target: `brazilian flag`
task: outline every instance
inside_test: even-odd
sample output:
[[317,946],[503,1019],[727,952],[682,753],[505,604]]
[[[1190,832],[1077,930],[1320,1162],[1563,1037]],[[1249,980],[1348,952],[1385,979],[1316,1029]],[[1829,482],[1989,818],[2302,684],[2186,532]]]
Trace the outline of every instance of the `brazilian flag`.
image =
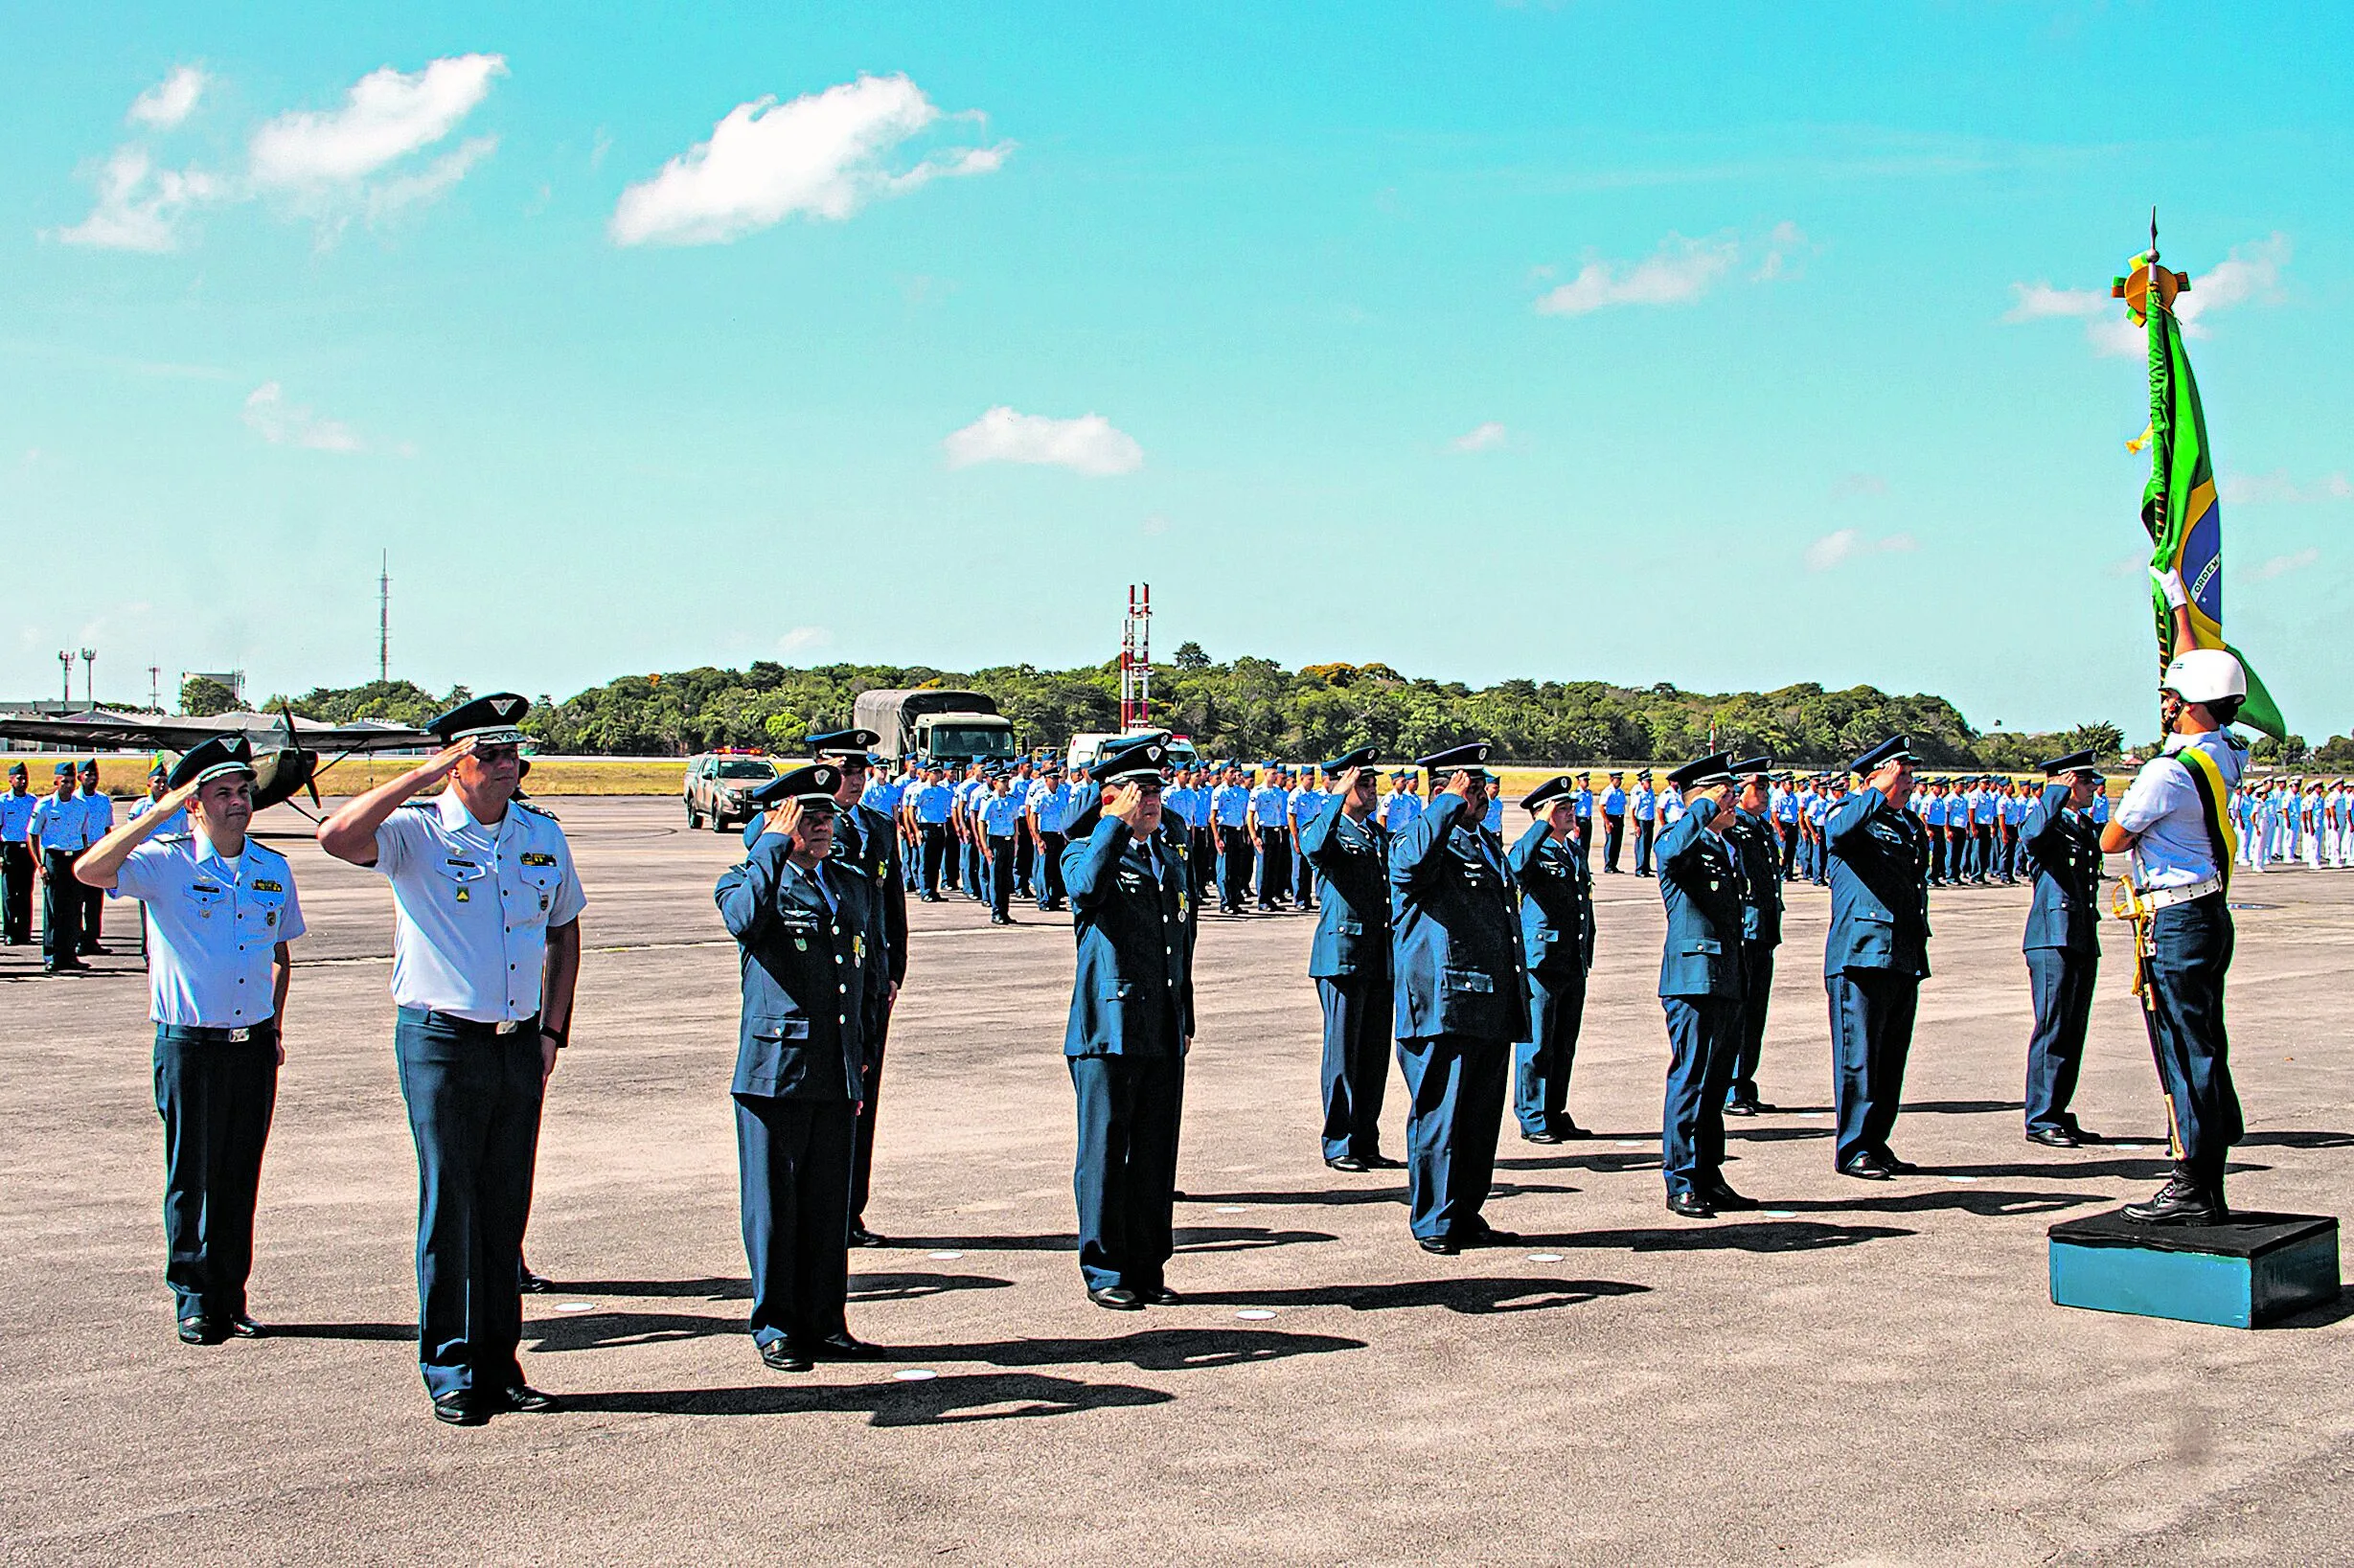
[[[2114,293],[2126,299],[2133,320],[2148,329],[2153,472],[2144,495],[2140,517],[2153,541],[2152,569],[2179,571],[2189,602],[2189,616],[2200,647],[2224,647],[2239,658],[2247,676],[2249,694],[2236,721],[2279,739],[2288,733],[2281,714],[2250,661],[2222,634],[2224,587],[2220,509],[2203,410],[2179,324],[2171,307],[2176,293],[2188,287],[2187,281],[2145,256],[2135,258],[2131,279],[2119,279]],[[2160,670],[2176,654],[2174,618],[2162,591],[2152,587]]]

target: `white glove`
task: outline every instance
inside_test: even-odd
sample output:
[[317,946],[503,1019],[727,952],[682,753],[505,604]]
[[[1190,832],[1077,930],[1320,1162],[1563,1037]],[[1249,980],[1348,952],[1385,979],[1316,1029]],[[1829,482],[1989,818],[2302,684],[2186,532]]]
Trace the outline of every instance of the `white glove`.
[[2171,568],[2154,568],[2150,569],[2153,583],[2164,597],[2170,608],[2179,609],[2186,607],[2188,602],[2186,591],[2179,571]]

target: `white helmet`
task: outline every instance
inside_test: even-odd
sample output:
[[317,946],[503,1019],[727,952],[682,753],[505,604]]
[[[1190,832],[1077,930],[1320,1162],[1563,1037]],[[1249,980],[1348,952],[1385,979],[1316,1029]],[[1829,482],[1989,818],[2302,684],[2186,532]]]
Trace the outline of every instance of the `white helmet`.
[[2193,648],[2177,655],[2165,669],[2160,689],[2173,693],[2186,702],[2205,704],[2225,699],[2244,699],[2249,692],[2245,671],[2238,659],[2224,649]]

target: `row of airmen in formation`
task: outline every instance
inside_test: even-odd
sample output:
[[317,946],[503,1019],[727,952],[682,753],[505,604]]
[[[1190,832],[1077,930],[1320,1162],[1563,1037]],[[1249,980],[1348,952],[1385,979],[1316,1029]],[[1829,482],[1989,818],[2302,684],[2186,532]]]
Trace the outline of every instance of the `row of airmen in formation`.
[[2249,782],[2233,792],[2230,810],[2240,840],[2238,863],[2261,872],[2274,865],[2302,864],[2311,869],[2354,867],[2354,785],[2342,779],[2286,777]]
[[[1569,1082],[1593,952],[1592,874],[1575,778],[1553,778],[1520,801],[1529,824],[1506,845],[1484,742],[1419,759],[1431,796],[1393,832],[1368,748],[1322,765],[1331,788],[1310,816],[1227,828],[1213,795],[1200,827],[1172,803],[1200,804],[1201,780],[1152,734],[1110,743],[1037,835],[1039,886],[1071,907],[1077,958],[1063,1047],[1075,1091],[1079,1266],[1090,1300],[1115,1310],[1172,1304],[1173,1211],[1206,830],[1304,856],[1320,913],[1309,966],[1324,1011],[1321,1152],[1335,1170],[1406,1170],[1411,1236],[1438,1256],[1511,1240],[1483,1217],[1505,1104],[1536,1144],[1585,1136],[1568,1112]],[[569,1038],[584,897],[561,826],[519,797],[522,697],[504,693],[467,703],[429,725],[446,750],[333,812],[316,832],[325,852],[387,876],[395,898],[394,1050],[419,1162],[420,1360],[436,1419],[458,1424],[557,1406],[519,1367],[521,1252],[544,1089]],[[907,895],[936,896],[938,778],[895,804],[915,825],[924,869],[910,883],[892,808],[870,805],[869,731],[811,736],[817,761],[762,785],[744,856],[714,889],[720,919],[739,943],[742,1003],[733,1099],[753,1335],[764,1363],[782,1372],[884,1353],[851,1334],[845,1315],[849,1248],[881,1241],[862,1224],[890,1014],[907,967]],[[2056,759],[2020,830],[2035,884],[2023,943],[2037,1018],[2028,1048],[2026,1136],[2059,1148],[2094,1140],[2068,1113],[2093,983],[2102,852],[2132,852],[2137,962],[2176,1166],[2164,1190],[2125,1213],[2145,1223],[2201,1223],[2223,1216],[2223,1158],[2242,1130],[2221,1023],[2232,831],[2224,807],[2242,758],[2225,731],[2245,691],[2236,661],[2218,651],[2176,660],[2163,693],[2170,739],[2098,827],[2099,780],[2089,753]],[[253,761],[243,738],[209,740],[179,760],[152,811],[107,833],[69,864],[80,884],[142,899],[149,914],[157,1105],[165,1124],[167,1269],[184,1341],[263,1333],[245,1309],[254,1211],[301,908],[286,857],[248,837]],[[1676,810],[1648,846],[1667,918],[1658,986],[1668,1042],[1661,1152],[1668,1208],[1695,1220],[1758,1206],[1724,1179],[1725,1115],[1765,1112],[1753,1083],[1780,931],[1783,853],[1771,760],[1716,754],[1669,775]],[[1913,1171],[1890,1148],[1928,945],[1931,839],[1902,736],[1856,758],[1817,827],[1833,904],[1824,955],[1840,1174],[1884,1182]],[[994,889],[1011,880],[1014,817],[982,804],[979,857]],[[1379,1118],[1392,1058],[1410,1100],[1404,1162],[1378,1147]]]

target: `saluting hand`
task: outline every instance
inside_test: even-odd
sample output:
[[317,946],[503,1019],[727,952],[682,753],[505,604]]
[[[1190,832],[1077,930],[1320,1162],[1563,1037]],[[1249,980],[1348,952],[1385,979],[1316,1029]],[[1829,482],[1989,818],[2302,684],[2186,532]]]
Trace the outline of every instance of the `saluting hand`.
[[1103,814],[1117,818],[1132,830],[1136,829],[1142,807],[1143,792],[1140,785],[1130,784],[1115,784],[1106,787],[1103,797]]
[[469,737],[448,747],[413,771],[412,776],[421,787],[447,777],[462,760],[473,753],[476,745],[476,738]]
[[788,798],[770,812],[768,829],[791,837],[795,837],[802,813],[800,801]]

